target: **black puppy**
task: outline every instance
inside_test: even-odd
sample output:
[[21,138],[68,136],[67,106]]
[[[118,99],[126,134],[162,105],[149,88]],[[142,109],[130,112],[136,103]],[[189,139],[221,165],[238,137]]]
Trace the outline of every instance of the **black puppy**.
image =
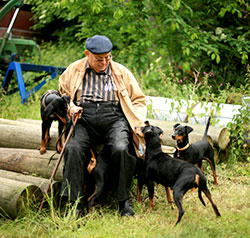
[[[41,107],[42,129],[42,136],[41,145],[39,149],[41,154],[44,154],[46,151],[46,147],[50,137],[49,133],[51,125],[54,120],[58,121],[58,136],[57,140],[58,140],[64,128],[65,128],[68,121],[67,108],[68,108],[69,100],[70,100],[68,96],[65,96],[61,97],[60,93],[56,90],[48,90],[41,98]],[[56,148],[58,152],[61,152],[62,148],[62,144],[60,139],[57,144],[57,148]]]
[[178,209],[178,214],[176,222],[173,224],[175,225],[180,222],[184,212],[182,205],[182,199],[186,192],[194,187],[198,187],[198,195],[201,202],[205,207],[205,203],[202,197],[201,193],[204,193],[211,203],[214,211],[217,217],[221,215],[220,214],[217,207],[213,201],[211,194],[207,186],[207,182],[205,177],[199,168],[185,161],[174,158],[163,152],[161,146],[161,134],[164,132],[158,127],[152,126],[146,121],[146,126],[141,129],[145,139],[146,143],[146,148],[145,163],[146,161],[145,174],[146,178],[149,183],[155,182],[162,185],[166,187],[171,187],[173,190],[173,194],[175,203]]
[[173,139],[177,141],[177,145],[176,150],[174,156],[175,158],[179,158],[189,162],[193,164],[197,164],[198,166],[202,171],[203,173],[202,166],[202,160],[207,160],[209,163],[212,169],[214,180],[214,184],[217,185],[218,183],[215,170],[214,153],[213,149],[209,142],[208,143],[207,136],[208,130],[210,123],[210,117],[209,117],[204,134],[203,139],[200,141],[195,142],[191,144],[189,143],[189,139],[188,134],[194,130],[189,126],[181,126],[179,123],[174,125],[174,131],[172,137]]

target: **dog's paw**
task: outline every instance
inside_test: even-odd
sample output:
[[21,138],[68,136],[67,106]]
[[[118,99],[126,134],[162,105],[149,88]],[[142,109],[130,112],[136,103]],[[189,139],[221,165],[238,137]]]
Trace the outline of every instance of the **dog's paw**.
[[62,150],[62,147],[58,145],[57,148],[56,148],[58,153],[60,154]]
[[46,153],[46,148],[44,147],[40,147],[39,152],[40,150],[40,154],[42,154]]

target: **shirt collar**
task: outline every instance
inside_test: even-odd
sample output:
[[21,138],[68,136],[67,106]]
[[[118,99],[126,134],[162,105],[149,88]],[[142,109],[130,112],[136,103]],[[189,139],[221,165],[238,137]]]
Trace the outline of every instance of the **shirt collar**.
[[[111,68],[109,63],[108,66],[104,71],[100,72],[97,73],[96,71],[96,74],[107,75],[111,76]],[[87,59],[86,66],[86,71],[89,70],[93,70],[93,67],[92,69],[90,65],[89,64],[88,60]]]

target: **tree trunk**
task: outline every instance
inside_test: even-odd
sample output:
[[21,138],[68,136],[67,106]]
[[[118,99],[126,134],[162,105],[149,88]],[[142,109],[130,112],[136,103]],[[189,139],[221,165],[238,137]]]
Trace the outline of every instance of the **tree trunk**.
[[[0,147],[14,148],[37,149],[40,147],[41,143],[41,125],[38,125],[34,124],[8,120],[1,119],[0,122],[0,135],[1,133],[0,142]],[[58,134],[58,132],[57,128],[53,127],[51,127],[50,132],[50,141],[48,144],[47,149],[51,150],[55,150],[56,142]]]
[[[45,154],[41,155],[38,150],[24,149],[1,148],[0,149],[0,169],[32,175],[34,175],[45,178],[49,179],[50,178],[57,161],[59,154],[55,154],[49,165],[48,164],[51,157],[55,152],[53,151],[47,151]],[[55,180],[62,181],[63,161],[62,161],[55,176]]]
[[36,186],[29,183],[22,182],[5,178],[1,178],[0,181],[0,212],[12,218],[16,218],[18,214],[22,211],[22,208],[24,208],[30,205],[38,202],[41,201],[42,197],[42,193],[41,189]]
[[[47,189],[50,184],[50,180],[39,177],[32,176],[28,175],[25,175],[21,173],[18,173],[11,171],[4,170],[0,169],[0,180],[3,178],[5,178],[18,181],[35,185],[40,188],[43,193],[47,192]],[[60,187],[60,182],[53,180],[52,184],[51,185],[51,191],[52,189],[54,193],[57,193]]]
[[228,147],[230,143],[230,134],[228,130],[226,129],[228,128],[223,128],[220,132],[219,136],[218,137],[218,144],[219,148],[223,149],[221,150],[226,150]]

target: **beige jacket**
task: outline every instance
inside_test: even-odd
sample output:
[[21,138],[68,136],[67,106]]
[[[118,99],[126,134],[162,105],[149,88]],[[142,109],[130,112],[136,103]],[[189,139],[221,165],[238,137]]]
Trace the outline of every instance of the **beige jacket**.
[[[146,100],[145,96],[141,90],[135,78],[131,72],[127,68],[120,64],[111,60],[110,62],[113,78],[118,90],[118,95],[122,109],[133,131],[135,127],[144,126],[144,122],[146,119],[147,109],[146,104]],[[59,79],[59,90],[62,96],[66,95],[71,97],[70,107],[75,105],[73,102],[76,92],[80,85],[84,77],[86,67],[87,57],[81,59],[70,64],[64,72]]]

